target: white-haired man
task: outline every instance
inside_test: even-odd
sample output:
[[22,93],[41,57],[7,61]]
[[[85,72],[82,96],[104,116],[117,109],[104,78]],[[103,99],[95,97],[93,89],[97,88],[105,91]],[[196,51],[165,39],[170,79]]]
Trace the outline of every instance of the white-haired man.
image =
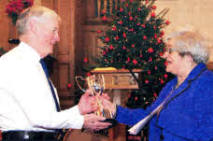
[[90,96],[90,91],[87,91],[81,98],[79,104],[71,108],[64,110],[60,110],[57,94],[53,85],[49,79],[45,64],[43,63],[42,59],[53,52],[53,45],[60,40],[58,32],[59,30],[60,17],[53,11],[45,7],[39,6],[34,6],[23,11],[18,18],[16,25],[20,41],[21,41],[19,45],[1,57],[0,62],[0,119],[0,128],[3,132],[3,141],[47,141],[56,141],[56,129],[60,129],[65,128],[65,129],[72,128],[76,129],[87,128],[93,130],[97,130],[105,128],[109,126],[109,123],[101,122],[105,118],[97,116],[94,114],[87,114],[96,110],[97,108],[94,97]]

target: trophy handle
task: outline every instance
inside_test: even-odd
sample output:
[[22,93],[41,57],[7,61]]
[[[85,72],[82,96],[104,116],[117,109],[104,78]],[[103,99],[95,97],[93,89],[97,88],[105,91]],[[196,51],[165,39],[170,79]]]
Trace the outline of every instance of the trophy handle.
[[75,80],[77,84],[81,91],[83,91],[85,94],[86,90],[84,89],[83,89],[79,82],[79,80],[86,81],[82,76],[75,76]]
[[105,88],[105,81],[104,76],[105,75],[101,74],[102,82],[102,86],[104,87],[101,87],[100,95],[102,95],[103,92]]

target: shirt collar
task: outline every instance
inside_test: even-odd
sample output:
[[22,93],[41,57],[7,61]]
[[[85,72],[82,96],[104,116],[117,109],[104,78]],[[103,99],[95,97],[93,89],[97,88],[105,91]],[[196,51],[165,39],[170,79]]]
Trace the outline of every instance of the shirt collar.
[[21,43],[17,46],[22,50],[23,50],[25,54],[29,59],[30,60],[37,62],[39,62],[41,58],[38,52],[29,45],[28,44],[24,42],[19,42]]

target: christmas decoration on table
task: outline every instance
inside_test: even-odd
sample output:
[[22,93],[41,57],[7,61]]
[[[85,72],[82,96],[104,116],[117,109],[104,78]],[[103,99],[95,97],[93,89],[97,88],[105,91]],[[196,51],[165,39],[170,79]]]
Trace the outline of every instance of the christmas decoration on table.
[[15,26],[18,17],[21,12],[25,9],[33,5],[33,0],[10,0],[6,7],[6,12],[11,19],[12,19],[12,22]]

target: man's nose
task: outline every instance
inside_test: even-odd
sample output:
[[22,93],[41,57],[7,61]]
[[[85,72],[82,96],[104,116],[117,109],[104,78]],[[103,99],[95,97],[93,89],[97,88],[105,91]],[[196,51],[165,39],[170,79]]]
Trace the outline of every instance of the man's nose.
[[60,39],[58,32],[57,34],[56,32],[55,39],[57,42],[61,40]]

